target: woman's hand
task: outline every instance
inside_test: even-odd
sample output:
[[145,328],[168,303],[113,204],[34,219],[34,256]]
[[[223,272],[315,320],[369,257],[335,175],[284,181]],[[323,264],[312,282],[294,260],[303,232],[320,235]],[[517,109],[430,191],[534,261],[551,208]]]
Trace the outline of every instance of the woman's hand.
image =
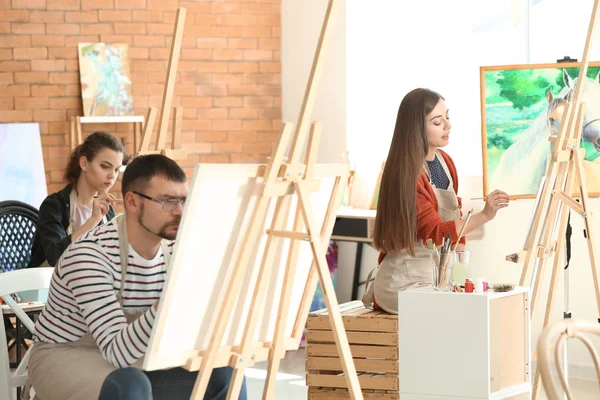
[[116,202],[116,197],[109,193],[100,193],[93,201],[93,207],[91,219],[92,219],[98,223],[108,212],[110,208],[110,205],[114,205]]
[[499,209],[507,207],[509,202],[509,196],[504,192],[500,190],[495,190],[486,197],[486,203],[482,213],[490,220],[494,218],[496,214]]

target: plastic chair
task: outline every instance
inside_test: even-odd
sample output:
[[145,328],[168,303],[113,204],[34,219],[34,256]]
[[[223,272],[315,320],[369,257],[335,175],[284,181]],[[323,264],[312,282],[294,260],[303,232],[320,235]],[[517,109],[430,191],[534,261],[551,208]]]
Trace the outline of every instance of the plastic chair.
[[[0,274],[0,296],[24,326],[32,333],[34,329],[34,323],[20,306],[12,298],[11,294],[21,291],[47,289],[49,288],[54,269],[41,267],[7,272]],[[20,362],[15,372],[11,374],[7,340],[3,317],[0,321],[0,400],[12,400],[12,389],[20,387],[24,385],[27,378],[27,369],[30,352],[28,352]]]

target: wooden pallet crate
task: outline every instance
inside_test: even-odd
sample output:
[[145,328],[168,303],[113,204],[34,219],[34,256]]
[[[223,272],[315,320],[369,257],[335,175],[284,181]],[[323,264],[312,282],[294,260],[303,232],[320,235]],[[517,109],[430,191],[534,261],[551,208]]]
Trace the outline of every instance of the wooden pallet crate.
[[[351,400],[351,396],[346,389],[320,388],[309,387],[308,392],[308,400]],[[375,391],[363,390],[362,392],[365,400],[369,399],[378,400],[399,400],[399,395],[397,391],[392,391],[388,392],[384,391]]]
[[[365,399],[395,400],[399,399],[398,358],[398,317],[384,312],[365,309],[361,301],[354,301],[340,305],[340,309],[354,361],[359,376],[359,380]],[[331,328],[327,311],[324,309],[310,313],[307,322],[308,327],[306,357],[307,385],[309,389],[309,399],[349,399],[341,364]]]

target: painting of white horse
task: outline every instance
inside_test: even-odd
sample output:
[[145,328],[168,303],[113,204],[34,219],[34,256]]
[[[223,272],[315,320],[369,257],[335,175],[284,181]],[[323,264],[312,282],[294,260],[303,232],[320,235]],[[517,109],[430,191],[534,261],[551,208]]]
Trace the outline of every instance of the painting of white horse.
[[[549,141],[549,137],[557,135],[565,109],[576,88],[579,69],[569,64],[547,64],[534,66],[481,67],[482,91],[482,125],[484,184],[484,195],[496,189],[504,190],[513,197],[535,197],[542,178],[545,174],[553,142]],[[591,63],[586,78],[582,100],[584,104],[584,117],[581,147],[585,149],[584,166],[588,191],[592,195],[600,196],[600,63]]]

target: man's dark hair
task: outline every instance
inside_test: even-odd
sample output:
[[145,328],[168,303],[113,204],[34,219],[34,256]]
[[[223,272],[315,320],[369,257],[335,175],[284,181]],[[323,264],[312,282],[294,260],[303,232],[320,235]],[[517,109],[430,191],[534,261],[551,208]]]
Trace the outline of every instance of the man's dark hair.
[[145,190],[150,180],[155,176],[160,176],[168,180],[176,182],[186,182],[186,177],[185,173],[175,161],[163,155],[157,154],[139,156],[133,159],[126,168],[122,180],[122,193],[124,198],[127,192],[136,190],[141,191]]

